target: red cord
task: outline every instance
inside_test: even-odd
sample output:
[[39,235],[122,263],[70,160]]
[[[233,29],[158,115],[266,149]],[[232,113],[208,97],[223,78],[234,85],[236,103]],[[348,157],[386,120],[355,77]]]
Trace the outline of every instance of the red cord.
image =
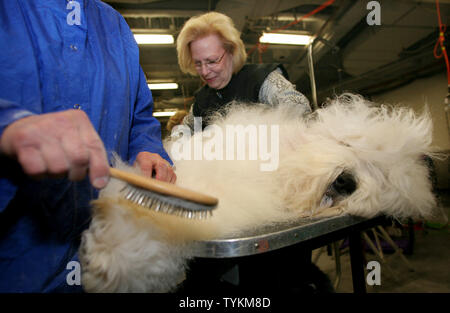
[[[439,2],[440,1],[436,0],[436,6],[438,19],[439,29],[439,37],[434,48],[433,52],[436,59],[444,58],[446,64],[448,85],[450,86],[450,66],[445,46],[445,39],[446,25],[442,24],[440,12]],[[442,46],[441,47],[442,53],[438,55],[437,51],[438,49],[438,45]]]
[[[298,23],[304,19],[313,15],[321,11],[335,2],[335,0],[329,0],[324,3],[315,9],[296,20],[277,29],[273,30],[273,32],[274,32],[288,28]],[[262,53],[264,53],[267,49],[269,45],[270,44],[262,44],[258,43],[254,45],[247,54],[249,57],[256,49],[257,47],[259,54],[259,62],[262,63]]]

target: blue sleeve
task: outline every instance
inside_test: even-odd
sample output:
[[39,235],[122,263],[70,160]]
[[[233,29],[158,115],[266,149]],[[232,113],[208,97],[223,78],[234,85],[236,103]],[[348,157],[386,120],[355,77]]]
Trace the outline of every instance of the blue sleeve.
[[139,79],[139,87],[130,136],[130,145],[129,149],[130,163],[133,163],[138,153],[144,151],[156,153],[168,161],[173,164],[167,153],[163,147],[161,137],[161,127],[160,123],[153,115],[153,100],[151,92],[147,84],[145,76],[141,68],[140,70]]
[[[0,139],[7,126],[20,119],[35,114],[39,114],[42,110],[41,95],[39,85],[40,83],[36,60],[31,42],[32,38],[26,26],[22,12],[22,8],[17,1],[0,1],[0,42],[2,43],[0,53]],[[5,170],[8,170],[8,166],[2,160],[0,179],[0,213],[4,210],[15,194],[17,187],[14,183],[3,175]]]
[[133,68],[131,70],[134,76],[131,81],[135,84],[137,89],[136,94],[131,125],[129,141],[129,155],[128,160],[131,165],[134,162],[138,153],[144,151],[158,154],[165,159],[171,164],[173,164],[163,146],[161,138],[161,127],[160,123],[153,115],[153,100],[151,92],[148,86],[145,75],[139,63],[139,50],[137,44],[131,31],[123,18],[121,18],[124,44],[129,49],[130,64]]
[[21,107],[17,104],[4,99],[0,99],[0,139],[5,128],[17,120],[35,114]]
[[39,114],[42,110],[41,103],[41,95],[39,86],[40,80],[35,56],[33,48],[30,44],[33,40],[26,26],[22,12],[22,8],[17,1],[0,1],[0,42],[4,43],[0,51],[0,136],[2,135],[5,128],[16,120],[34,114]]

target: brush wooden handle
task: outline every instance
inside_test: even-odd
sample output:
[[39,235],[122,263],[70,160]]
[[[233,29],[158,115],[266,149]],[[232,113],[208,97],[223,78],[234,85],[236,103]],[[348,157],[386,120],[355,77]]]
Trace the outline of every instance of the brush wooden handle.
[[210,196],[187,189],[183,188],[167,182],[161,181],[151,178],[120,170],[116,168],[110,168],[110,175],[116,178],[138,187],[166,195],[180,198],[202,204],[209,205],[215,205],[218,203],[218,199]]

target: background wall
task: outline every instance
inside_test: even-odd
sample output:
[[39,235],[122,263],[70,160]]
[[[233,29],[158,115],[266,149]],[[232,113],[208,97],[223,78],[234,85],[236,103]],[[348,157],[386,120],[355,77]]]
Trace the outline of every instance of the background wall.
[[[444,100],[447,94],[447,83],[445,72],[426,78],[416,80],[409,84],[394,90],[374,96],[371,100],[381,103],[387,103],[395,105],[402,105],[409,106],[418,112],[422,112],[426,102],[428,104],[432,117],[434,125],[433,136],[433,145],[437,147],[441,151],[450,155],[450,139],[448,119],[450,118],[450,112],[445,112],[445,107]],[[444,160],[434,160],[436,168],[437,176],[437,187],[440,189],[450,189],[450,167],[449,156]]]

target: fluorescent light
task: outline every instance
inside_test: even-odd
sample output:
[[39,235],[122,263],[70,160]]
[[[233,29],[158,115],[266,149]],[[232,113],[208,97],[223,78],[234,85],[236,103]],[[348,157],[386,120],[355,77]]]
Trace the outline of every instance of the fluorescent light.
[[299,45],[307,45],[311,43],[312,37],[307,35],[281,34],[283,33],[263,33],[263,35],[258,39],[262,43],[280,44]]
[[153,112],[153,116],[156,117],[168,117],[172,116],[176,114],[176,111],[162,111],[158,112]]
[[173,44],[174,42],[174,38],[172,35],[164,34],[134,34],[135,39],[138,44]]
[[178,89],[178,84],[176,83],[149,83],[148,86],[151,90],[155,90],[172,89]]

